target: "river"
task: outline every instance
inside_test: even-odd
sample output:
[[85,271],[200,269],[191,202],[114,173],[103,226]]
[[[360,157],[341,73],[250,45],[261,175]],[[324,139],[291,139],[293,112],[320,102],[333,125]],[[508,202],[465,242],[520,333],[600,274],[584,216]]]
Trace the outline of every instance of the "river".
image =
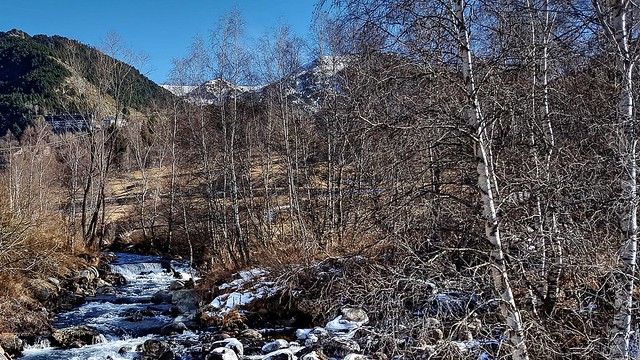
[[[87,298],[84,304],[67,312],[60,313],[53,324],[55,328],[63,328],[80,325],[85,325],[95,328],[103,335],[102,342],[74,349],[62,349],[51,347],[46,340],[24,349],[24,356],[19,359],[38,360],[53,359],[78,360],[133,359],[141,355],[134,350],[141,344],[150,339],[167,340],[158,335],[161,328],[173,322],[176,316],[166,315],[172,304],[152,304],[151,296],[158,291],[167,289],[175,278],[173,272],[166,272],[166,261],[160,257],[154,256],[118,253],[118,260],[111,264],[112,271],[122,274],[127,280],[127,285],[117,286],[114,294],[102,294]],[[170,266],[185,279],[189,278],[193,272],[183,263],[172,261]],[[183,338],[196,337],[189,330],[178,336]],[[189,356],[176,356],[182,359],[189,359]]]

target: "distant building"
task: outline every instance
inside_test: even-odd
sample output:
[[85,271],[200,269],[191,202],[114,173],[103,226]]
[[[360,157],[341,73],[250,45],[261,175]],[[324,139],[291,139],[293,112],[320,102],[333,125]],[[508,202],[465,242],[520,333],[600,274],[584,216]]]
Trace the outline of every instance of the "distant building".
[[113,125],[120,127],[126,125],[126,120],[122,118],[117,118],[112,115],[107,116],[103,117],[102,122],[102,126],[103,124],[104,128],[108,128]]
[[93,115],[71,114],[54,115],[50,114],[45,116],[45,122],[50,125],[55,133],[78,132],[89,132],[93,127]]

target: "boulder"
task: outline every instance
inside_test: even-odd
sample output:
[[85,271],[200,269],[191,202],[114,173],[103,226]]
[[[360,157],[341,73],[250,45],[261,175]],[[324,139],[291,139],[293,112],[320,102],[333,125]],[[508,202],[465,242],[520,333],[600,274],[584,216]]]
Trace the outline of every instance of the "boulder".
[[151,298],[151,301],[156,304],[166,303],[170,303],[172,299],[172,295],[173,296],[171,292],[166,290],[160,290],[153,294]]
[[176,280],[172,281],[168,289],[172,291],[184,289],[185,287],[185,282],[180,280]]
[[169,335],[182,334],[184,331],[188,330],[187,326],[182,322],[175,322],[161,328],[160,333],[161,335],[165,336]]
[[264,356],[263,360],[292,360],[296,359],[292,351],[288,349],[282,349],[269,353]]
[[329,337],[330,335],[326,328],[319,327],[315,327],[311,332],[311,334],[313,334],[317,336],[317,337],[321,339],[325,339]]
[[367,356],[359,354],[348,354],[342,359],[345,360],[368,360],[369,358]]
[[101,264],[108,264],[114,262],[118,259],[118,257],[115,253],[111,252],[103,252],[101,255],[100,260],[99,260]]
[[11,360],[9,356],[4,350],[1,346],[0,348],[0,360]]
[[312,351],[310,352],[305,354],[300,357],[301,360],[328,360],[328,359],[322,352]]
[[54,284],[46,280],[34,279],[29,282],[30,287],[34,296],[39,300],[44,302],[45,301],[50,300],[54,298],[59,295],[60,288]]
[[193,312],[197,311],[199,307],[199,303],[201,299],[200,295],[196,291],[184,289],[182,290],[177,290],[172,293],[171,303],[175,305],[182,313],[186,313]]
[[106,282],[112,285],[126,285],[127,281],[125,277],[121,274],[112,272],[110,269],[105,269],[101,274],[102,279]]
[[341,314],[333,320],[327,323],[326,329],[333,335],[347,335],[351,336],[354,332],[369,321],[368,315],[361,308],[345,307],[341,309]]
[[356,353],[360,351],[360,347],[356,341],[347,338],[341,337],[335,337],[330,339],[325,343],[323,345],[324,352],[330,357],[343,357],[353,353]]
[[296,338],[299,340],[306,340],[309,334],[311,333],[312,329],[297,329],[296,332]]
[[133,322],[139,322],[143,320],[144,318],[144,316],[141,311],[137,310],[133,310],[135,311],[130,311],[125,318],[126,321]]
[[87,326],[74,326],[69,328],[58,329],[53,332],[51,336],[57,345],[63,348],[73,348],[105,342],[105,337],[94,328]]
[[260,332],[254,329],[244,329],[239,335],[240,337],[245,338],[251,340],[260,340],[264,337],[263,336]]
[[361,327],[361,324],[357,322],[351,321],[344,319],[342,315],[339,315],[338,317],[326,324],[326,329],[333,335],[346,335],[356,330]]
[[84,279],[88,282],[91,282],[99,278],[99,272],[96,267],[92,266],[89,267],[83,270],[77,272],[74,277],[80,280]]
[[319,338],[316,334],[310,333],[306,338],[304,343],[306,347],[307,346],[310,346],[319,342]]
[[58,299],[56,303],[58,308],[64,310],[71,310],[73,307],[81,305],[86,301],[84,296],[68,292],[69,291],[64,291]]
[[106,286],[98,289],[97,292],[99,294],[109,295],[113,295],[117,293],[117,289],[115,287],[111,286]]
[[19,356],[24,349],[24,343],[16,334],[10,333],[2,333],[0,336],[0,347],[4,349],[8,354],[12,356]]
[[238,340],[235,338],[228,338],[226,339],[217,341],[212,344],[212,346],[214,349],[223,347],[229,349],[233,350],[238,357],[240,357],[244,355],[244,347],[242,343]]
[[349,307],[345,307],[341,309],[342,318],[348,321],[354,322],[363,325],[368,323],[369,319],[367,314],[364,310],[360,308]]
[[313,346],[304,347],[302,348],[294,354],[298,359],[315,360],[330,360],[324,353],[321,347],[317,345],[311,345]]
[[238,357],[235,352],[231,349],[223,347],[219,347],[212,350],[205,358],[205,360],[238,360]]
[[141,349],[144,356],[148,357],[152,359],[170,360],[175,358],[175,354],[173,352],[166,343],[158,340],[153,339],[149,339],[144,342]]
[[290,346],[288,341],[283,339],[277,339],[264,345],[261,349],[263,353],[268,354],[266,353],[271,353],[275,351],[288,348]]

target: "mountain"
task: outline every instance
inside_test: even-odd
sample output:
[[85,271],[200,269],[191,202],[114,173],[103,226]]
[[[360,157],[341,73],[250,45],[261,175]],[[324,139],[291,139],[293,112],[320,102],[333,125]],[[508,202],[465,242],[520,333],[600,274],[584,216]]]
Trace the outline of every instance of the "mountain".
[[[141,110],[159,100],[171,96],[169,92],[157,85],[131,66],[106,55],[95,48],[65,37],[40,35],[31,36],[22,31],[16,29],[6,32],[0,32],[0,137],[9,130],[19,136],[24,128],[31,123],[36,116],[52,113],[94,113],[101,109],[101,117],[130,109]],[[116,91],[125,87],[127,96],[120,96]],[[112,76],[113,70],[118,70],[119,77]]]
[[290,101],[310,111],[318,110],[321,99],[326,95],[336,90],[337,78],[348,66],[350,58],[345,56],[324,56],[302,67],[295,72],[283,78],[261,86],[249,86],[237,85],[220,78],[208,81],[198,86],[161,85],[166,89],[178,96],[182,96],[194,103],[206,105],[211,104],[219,105],[222,101],[229,98],[235,94],[239,98],[244,100],[261,101],[269,94],[284,93]]
[[194,103],[205,105],[211,105],[209,104],[220,105],[226,99],[230,98],[234,94],[243,98],[250,94],[257,92],[262,87],[256,86],[244,86],[232,84],[231,82],[218,78],[219,79],[209,80],[198,86],[164,85],[160,85],[164,88],[170,91],[175,95],[185,97]]
[[162,84],[161,87],[168,91],[177,96],[184,96],[188,94],[190,92],[198,87],[199,86],[185,85],[172,85]]

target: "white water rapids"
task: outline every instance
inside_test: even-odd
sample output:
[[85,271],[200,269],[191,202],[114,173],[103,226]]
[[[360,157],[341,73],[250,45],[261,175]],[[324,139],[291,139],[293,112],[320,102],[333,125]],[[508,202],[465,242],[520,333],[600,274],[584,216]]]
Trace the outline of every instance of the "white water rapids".
[[[162,267],[163,259],[159,257],[118,253],[118,260],[111,265],[112,270],[123,275],[127,281],[126,285],[116,287],[116,294],[104,294],[86,299],[86,303],[67,312],[61,313],[53,324],[55,328],[63,328],[80,325],[95,327],[104,337],[104,342],[75,349],[59,349],[51,347],[46,342],[25,348],[24,356],[19,359],[38,360],[53,359],[78,360],[133,359],[140,356],[134,349],[146,340],[161,337],[157,334],[162,327],[171,323],[174,317],[162,314],[171,308],[171,304],[151,304],[151,297],[157,291],[166,289],[175,278],[173,273]],[[192,272],[186,265],[176,262],[171,262],[171,266],[187,280]],[[139,321],[131,321],[131,315],[139,311],[152,312],[154,316],[145,316]]]

